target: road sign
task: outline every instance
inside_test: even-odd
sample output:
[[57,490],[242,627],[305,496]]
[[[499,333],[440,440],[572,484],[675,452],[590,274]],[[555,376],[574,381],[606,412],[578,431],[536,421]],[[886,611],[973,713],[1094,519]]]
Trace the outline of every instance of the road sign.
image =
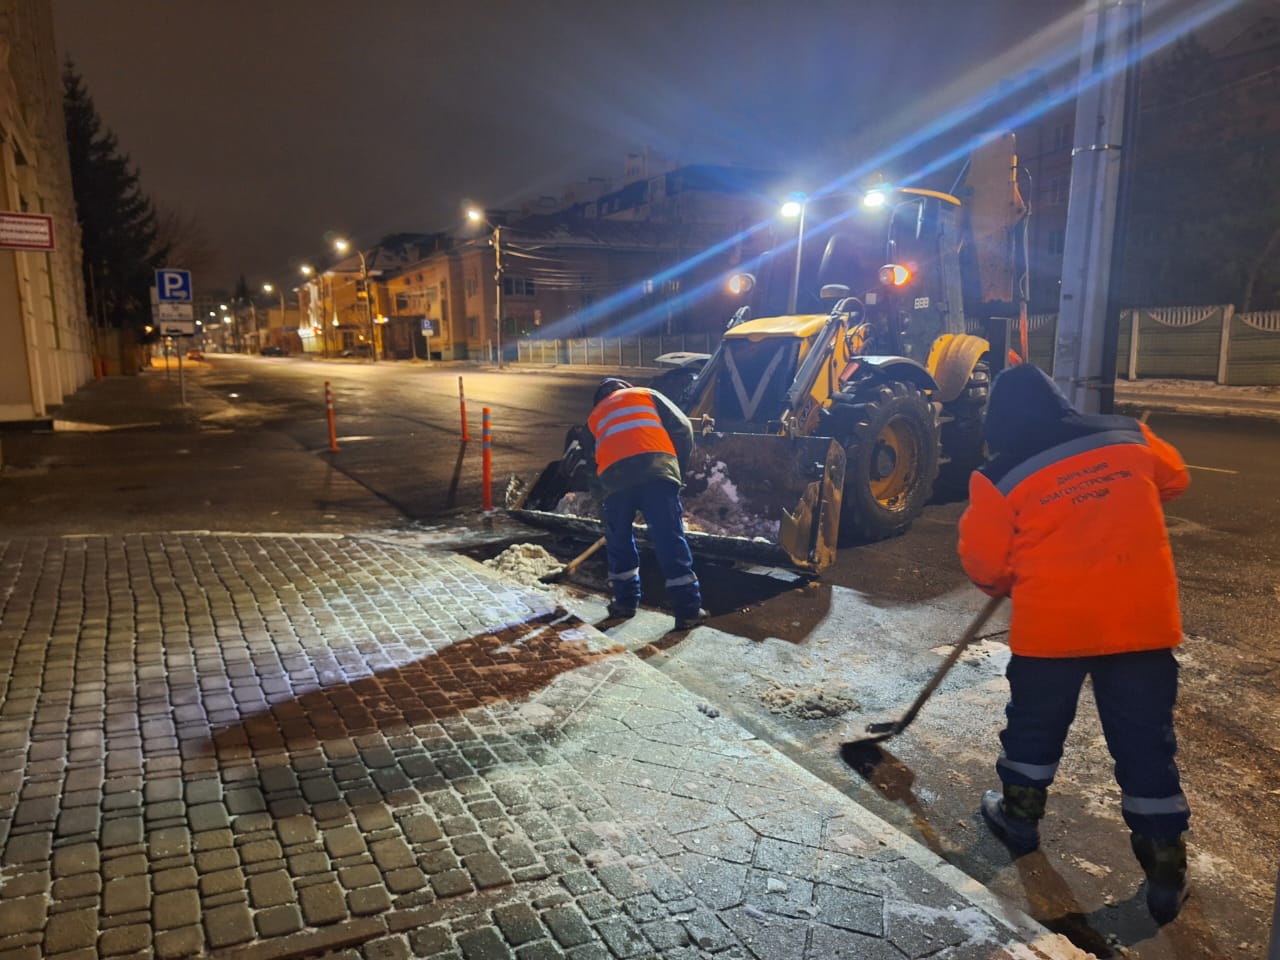
[[51,251],[55,249],[52,217],[47,215],[4,212],[0,212],[0,248],[22,250]]
[[429,336],[434,334],[434,323],[432,319],[428,318],[423,318],[421,322],[421,332],[425,335]]
[[158,302],[163,303],[190,303],[192,299],[192,288],[190,271],[173,269],[156,270],[156,287]]
[[163,335],[168,336],[195,336],[194,308],[191,303],[170,303],[160,302],[154,305],[154,317]]

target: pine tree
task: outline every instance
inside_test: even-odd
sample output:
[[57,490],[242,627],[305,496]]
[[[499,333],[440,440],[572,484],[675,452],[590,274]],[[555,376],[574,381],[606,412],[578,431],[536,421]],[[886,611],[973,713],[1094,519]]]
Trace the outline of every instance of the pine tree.
[[156,267],[163,264],[167,251],[157,247],[156,216],[151,201],[142,191],[137,172],[109,129],[105,129],[94,103],[72,62],[67,60],[63,69],[64,111],[77,216],[80,225],[85,281],[96,323],[141,330],[150,317],[150,288]]

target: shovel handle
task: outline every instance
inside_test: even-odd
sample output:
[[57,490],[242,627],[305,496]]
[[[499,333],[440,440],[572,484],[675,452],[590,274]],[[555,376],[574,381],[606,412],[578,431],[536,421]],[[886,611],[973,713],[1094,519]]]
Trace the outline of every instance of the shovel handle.
[[582,563],[606,544],[606,537],[602,536],[594,542],[582,553],[565,565],[564,572],[567,575],[572,574]]
[[895,732],[899,732],[912,722],[923,705],[936,689],[960,657],[1003,602],[1005,598],[1001,596],[990,598],[974,618],[943,663],[904,715],[895,725]]

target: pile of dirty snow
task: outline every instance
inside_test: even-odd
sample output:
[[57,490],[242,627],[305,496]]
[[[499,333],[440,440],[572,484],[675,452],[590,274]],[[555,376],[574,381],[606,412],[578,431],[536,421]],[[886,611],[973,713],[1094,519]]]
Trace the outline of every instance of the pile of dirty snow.
[[780,531],[780,521],[774,520],[747,512],[737,487],[729,475],[727,466],[721,460],[710,463],[705,474],[697,474],[699,479],[706,479],[706,490],[685,500],[685,521],[687,529],[719,535],[760,539],[776,542]]
[[541,577],[559,570],[564,565],[540,545],[527,543],[511,545],[500,554],[484,562],[485,566],[519,583],[539,589],[550,590],[551,586],[540,582]]
[[558,514],[595,519],[599,519],[599,513],[596,506],[594,498],[590,492],[572,491],[563,496],[555,507],[554,512]]
[[[727,465],[720,461],[715,461],[709,465],[705,474],[691,474],[691,479],[705,480],[707,489],[696,495],[684,494],[684,522],[686,530],[724,536],[747,538],[777,542],[780,530],[780,521],[750,513],[745,508],[737,487],[729,476]],[[599,520],[599,511],[592,495],[588,492],[570,492],[560,499],[554,510],[556,514]]]
[[818,686],[803,688],[784,686],[771,680],[769,687],[761,695],[761,699],[773,713],[782,714],[797,719],[808,720],[836,717],[860,708],[858,701],[842,692],[827,691]]

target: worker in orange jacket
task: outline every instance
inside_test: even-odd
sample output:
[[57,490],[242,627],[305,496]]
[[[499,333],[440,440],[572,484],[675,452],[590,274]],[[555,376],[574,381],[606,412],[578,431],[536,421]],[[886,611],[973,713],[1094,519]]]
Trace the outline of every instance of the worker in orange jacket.
[[1049,785],[1053,781],[1085,676],[1092,678],[1095,699],[1122,796],[1122,814],[1131,831],[1131,845],[1148,878],[1147,903],[1152,916],[1162,925],[1176,917],[1185,898],[1187,805],[1175,759],[1174,711],[1178,668],[1172,652],[1182,638],[1175,570],[1161,505],[1187,488],[1189,475],[1177,451],[1137,420],[1120,416],[1080,415],[1043,371],[1025,364],[1003,371],[994,382],[983,427],[990,460],[970,477],[970,504],[959,521],[959,555],[966,573],[986,594],[1012,597],[1007,677],[1011,693],[996,768],[1004,790],[985,793],[980,809],[991,830],[1017,855],[1036,850]]
[[602,504],[609,578],[614,598],[607,607],[610,619],[629,619],[635,615],[641,594],[639,556],[634,534],[634,517],[642,514],[674,610],[676,630],[689,630],[706,621],[708,613],[701,605],[701,591],[683,525],[683,506],[680,495],[694,443],[694,431],[688,419],[667,397],[652,389],[634,386],[618,378],[606,377],[599,383],[588,422],[596,471],[593,489]]

